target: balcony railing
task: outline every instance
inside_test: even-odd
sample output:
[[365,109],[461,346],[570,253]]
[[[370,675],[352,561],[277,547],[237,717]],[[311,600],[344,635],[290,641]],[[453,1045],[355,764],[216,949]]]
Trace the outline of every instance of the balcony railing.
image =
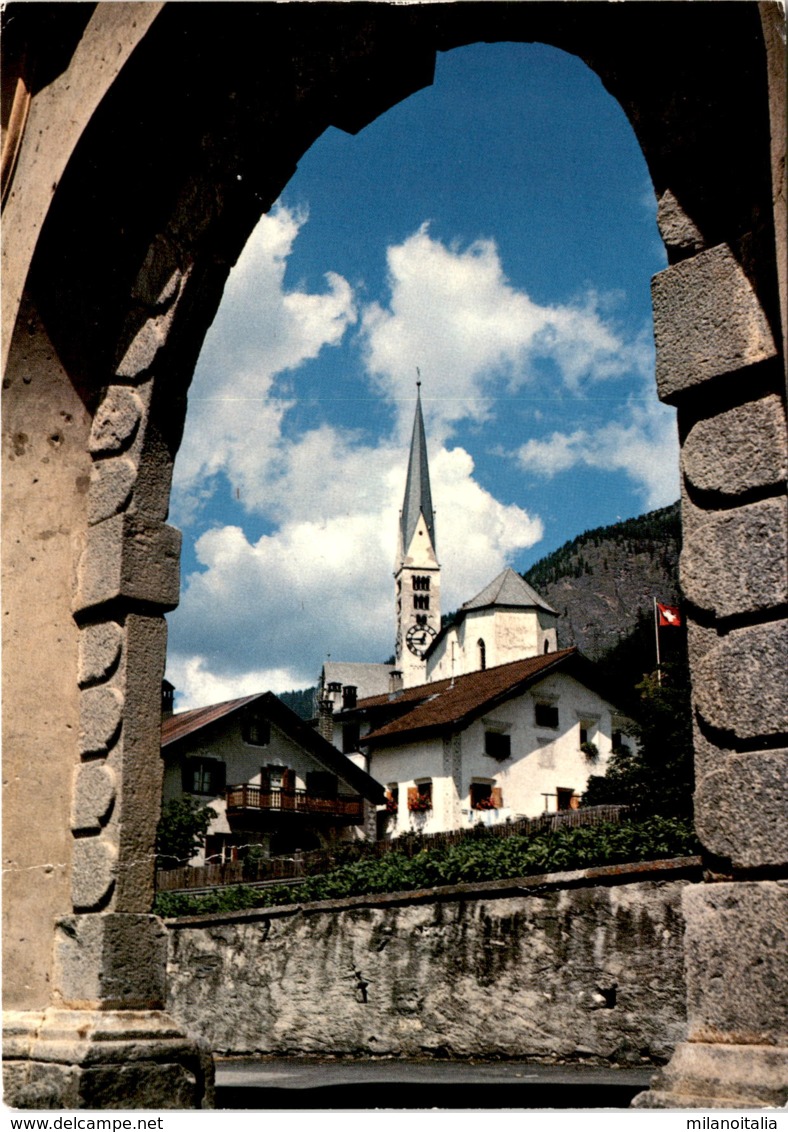
[[359,822],[363,820],[363,800],[360,796],[340,795],[330,798],[320,797],[303,790],[263,789],[257,785],[243,784],[226,788],[226,803],[228,813],[244,810],[257,810],[287,813],[291,812],[316,815],[321,814],[333,817],[341,817]]

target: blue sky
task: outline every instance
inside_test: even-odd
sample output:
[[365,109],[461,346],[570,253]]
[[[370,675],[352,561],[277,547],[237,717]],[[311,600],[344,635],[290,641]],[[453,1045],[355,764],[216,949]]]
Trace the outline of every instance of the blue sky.
[[649,279],[667,264],[655,221],[656,203],[644,160],[622,110],[580,59],[541,45],[481,44],[439,55],[435,83],[389,111],[354,138],[332,127],[312,146],[271,213],[262,219],[233,273],[197,366],[182,449],[176,462],[172,519],[184,532],[182,604],[170,617],[168,669],[184,708],[266,689],[280,691],[312,684],[324,659],[385,660],[394,649],[392,569],[419,367],[431,468],[445,612],[474,595],[507,564],[521,571],[578,532],[668,504],[678,497],[678,451],[674,412],[656,401]]

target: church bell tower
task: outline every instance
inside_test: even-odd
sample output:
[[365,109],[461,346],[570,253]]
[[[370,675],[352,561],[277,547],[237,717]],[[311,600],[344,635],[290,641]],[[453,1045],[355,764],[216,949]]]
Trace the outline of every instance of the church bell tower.
[[421,382],[417,382],[417,398],[404,499],[399,523],[397,563],[395,569],[396,619],[397,629],[395,654],[397,667],[402,673],[405,688],[426,682],[426,664],[424,655],[440,629],[440,569],[436,552],[435,521],[432,505],[425,435],[420,396]]

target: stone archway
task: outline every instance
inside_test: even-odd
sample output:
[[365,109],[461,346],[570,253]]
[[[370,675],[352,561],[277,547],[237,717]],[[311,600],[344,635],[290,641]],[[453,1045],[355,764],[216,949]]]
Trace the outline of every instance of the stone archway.
[[28,1106],[118,1103],[101,1072],[87,1067],[98,1047],[122,1066],[131,1040],[149,1044],[148,1076],[124,1072],[135,1104],[200,1103],[201,1057],[163,1014],[162,930],[150,911],[159,787],[158,706],[165,647],[164,612],[177,604],[179,535],[166,522],[171,470],[182,430],[189,378],[229,271],[259,216],[278,196],[300,156],[330,123],[353,132],[431,79],[435,52],[479,40],[539,40],[575,53],[593,67],[630,117],[651,170],[670,266],[653,282],[659,395],[678,406],[682,447],[684,548],[681,574],[691,616],[691,658],[696,708],[697,818],[713,883],[695,887],[687,898],[690,1034],[647,1103],[773,1103],[779,1096],[788,1036],[775,985],[786,973],[774,947],[788,854],[782,817],[786,759],[785,688],[778,688],[786,634],[784,330],[784,162],[779,9],[745,2],[708,5],[477,4],[412,6],[97,4],[85,26],[38,5],[6,33],[6,79],[20,77],[26,123],[18,132],[5,207],[5,584],[6,972],[9,1096]]

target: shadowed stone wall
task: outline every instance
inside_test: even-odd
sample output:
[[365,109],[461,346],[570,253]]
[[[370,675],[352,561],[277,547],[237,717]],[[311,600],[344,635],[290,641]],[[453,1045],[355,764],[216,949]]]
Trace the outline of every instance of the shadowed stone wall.
[[411,894],[363,898],[169,924],[168,1007],[173,1016],[223,1054],[318,1054],[587,1059],[618,1064],[664,1063],[686,1030],[681,893],[700,866],[669,862],[642,870],[632,866]]

